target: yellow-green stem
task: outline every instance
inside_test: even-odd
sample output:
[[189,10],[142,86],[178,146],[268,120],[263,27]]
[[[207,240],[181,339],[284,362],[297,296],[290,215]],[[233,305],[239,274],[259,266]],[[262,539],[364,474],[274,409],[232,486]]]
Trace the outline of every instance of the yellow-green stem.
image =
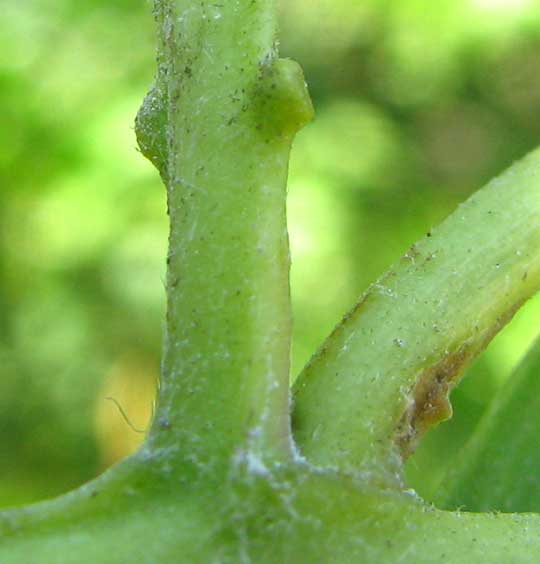
[[[206,473],[214,463],[246,451],[278,461],[292,456],[289,409],[289,377],[291,318],[288,278],[289,258],[285,208],[288,161],[292,140],[297,130],[311,118],[312,109],[300,67],[291,61],[278,59],[275,44],[276,21],[274,1],[194,2],[178,1],[158,4],[162,51],[157,81],[138,119],[138,135],[142,149],[159,168],[168,188],[168,203],[171,225],[167,283],[168,308],[166,341],[156,416],[148,447],[175,450],[186,464]],[[156,124],[162,124],[163,137],[155,137]]]

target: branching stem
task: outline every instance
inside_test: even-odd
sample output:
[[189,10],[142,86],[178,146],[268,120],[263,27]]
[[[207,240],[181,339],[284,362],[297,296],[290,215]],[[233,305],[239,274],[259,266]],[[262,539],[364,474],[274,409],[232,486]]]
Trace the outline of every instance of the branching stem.
[[401,459],[413,450],[418,437],[430,426],[452,415],[447,393],[456,384],[465,365],[484,348],[497,331],[501,329],[523,302],[540,289],[540,150],[536,150],[462,204],[450,217],[411,248],[398,264],[368,290],[361,301],[335,330],[298,379],[295,388],[294,433],[306,456],[316,464],[335,465],[348,471],[361,472],[387,483],[400,482]]

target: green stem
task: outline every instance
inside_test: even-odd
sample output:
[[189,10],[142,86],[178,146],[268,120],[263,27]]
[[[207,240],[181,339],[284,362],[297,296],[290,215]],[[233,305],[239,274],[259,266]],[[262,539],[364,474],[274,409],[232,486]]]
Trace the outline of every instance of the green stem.
[[[207,464],[226,459],[239,447],[279,460],[292,455],[289,416],[289,377],[291,318],[288,280],[289,262],[285,207],[288,160],[294,133],[311,118],[312,109],[300,68],[293,61],[278,60],[275,47],[276,19],[274,1],[198,2],[179,0],[157,3],[163,53],[156,85],[138,118],[138,135],[142,150],[158,167],[168,186],[168,203],[171,225],[167,283],[168,308],[163,370],[156,416],[148,444],[154,448],[177,448],[185,463],[207,470]],[[156,138],[155,127],[164,123],[165,138]]]
[[[539,516],[466,515],[437,511],[406,491],[390,489],[329,468],[317,469],[296,457],[293,464],[279,464],[292,456],[288,417],[288,388],[290,317],[287,276],[288,260],[284,208],[287,161],[293,134],[312,114],[300,69],[290,61],[277,60],[273,46],[275,16],[271,0],[237,0],[219,3],[188,1],[156,2],[161,38],[158,78],[137,119],[140,148],[158,167],[167,184],[171,227],[169,262],[167,339],[157,413],[145,448],[94,481],[65,496],[36,506],[0,513],[0,562],[78,563],[173,562],[423,562],[444,561],[535,562],[540,548]],[[430,238],[416,246],[390,275],[372,288],[363,303],[339,329],[304,374],[297,389],[297,435],[310,460],[342,467],[363,468],[391,472],[398,434],[405,450],[428,423],[444,414],[446,392],[456,369],[479,349],[519,302],[540,285],[539,229],[540,185],[537,176],[540,153],[535,153],[466,204]]]
[[435,230],[412,247],[400,262],[368,290],[360,303],[337,328],[298,379],[294,390],[295,408],[293,424],[298,442],[308,459],[319,465],[336,465],[349,471],[360,471],[389,483],[400,480],[402,458],[411,452],[419,436],[430,426],[451,416],[451,409],[447,397],[467,362],[480,352],[523,302],[540,288],[540,150],[536,150],[472,197]]

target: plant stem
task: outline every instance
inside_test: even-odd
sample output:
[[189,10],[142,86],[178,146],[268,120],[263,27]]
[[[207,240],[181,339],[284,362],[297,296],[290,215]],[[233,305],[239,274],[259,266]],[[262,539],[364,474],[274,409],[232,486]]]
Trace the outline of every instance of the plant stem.
[[[171,224],[167,282],[168,309],[163,368],[155,421],[148,441],[151,448],[178,449],[185,462],[205,471],[210,463],[229,458],[238,448],[279,460],[292,456],[289,410],[289,378],[291,319],[288,279],[289,259],[285,207],[288,161],[293,135],[311,116],[312,109],[300,68],[291,61],[277,60],[275,45],[276,20],[274,0],[222,2],[162,1],[156,3],[163,51],[156,86],[147,99],[137,123],[141,149],[156,164],[167,183]],[[166,138],[155,139],[155,123],[165,122]]]
[[137,133],[142,151],[155,163],[167,185],[171,228],[167,287],[168,301],[167,338],[156,417],[144,448],[94,481],[65,496],[39,505],[0,513],[0,561],[15,564],[39,560],[40,564],[155,562],[413,562],[536,562],[540,548],[539,515],[468,515],[434,510],[413,494],[341,471],[360,468],[386,477],[393,471],[398,447],[410,449],[418,433],[447,412],[446,395],[458,368],[477,352],[520,302],[540,286],[540,180],[540,151],[532,155],[472,199],[429,238],[412,248],[400,265],[376,285],[306,370],[297,389],[297,436],[310,461],[328,466],[319,470],[298,458],[286,465],[293,453],[289,427],[289,377],[290,317],[285,201],[287,162],[293,135],[311,116],[311,106],[299,68],[293,62],[276,59],[274,44],[275,15],[272,0],[160,1],[155,5],[162,38],[157,80],[137,119]]
[[426,429],[451,415],[448,393],[456,383],[465,365],[484,348],[497,331],[503,327],[520,305],[540,288],[540,150],[536,150],[462,204],[449,218],[415,245],[387,274],[370,288],[361,301],[329,338],[298,379],[295,388],[294,434],[307,457],[316,464],[337,466],[350,471],[358,471],[387,483],[401,481],[401,459],[412,451],[419,437]]

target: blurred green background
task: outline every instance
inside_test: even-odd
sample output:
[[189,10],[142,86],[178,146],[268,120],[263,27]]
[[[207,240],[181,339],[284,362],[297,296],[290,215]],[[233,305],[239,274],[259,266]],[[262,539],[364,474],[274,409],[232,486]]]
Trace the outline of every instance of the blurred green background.
[[[132,124],[138,107],[153,76],[154,32],[150,3],[139,0],[1,0],[0,33],[0,506],[12,505],[52,496],[86,481],[137,447],[142,436],[131,430],[107,396],[117,399],[135,426],[144,428],[150,415],[159,362],[164,308],[163,280],[167,233],[165,194],[154,169],[137,153]],[[475,189],[540,142],[540,9],[530,0],[282,0],[281,50],[303,65],[317,111],[317,120],[298,136],[291,166],[289,213],[293,263],[292,282],[295,322],[293,365],[295,374],[360,293],[411,245]],[[476,424],[492,397],[539,330],[540,299],[532,300],[468,372],[474,372],[453,395],[455,418],[433,430],[407,466],[412,484],[429,499],[445,466]]]

